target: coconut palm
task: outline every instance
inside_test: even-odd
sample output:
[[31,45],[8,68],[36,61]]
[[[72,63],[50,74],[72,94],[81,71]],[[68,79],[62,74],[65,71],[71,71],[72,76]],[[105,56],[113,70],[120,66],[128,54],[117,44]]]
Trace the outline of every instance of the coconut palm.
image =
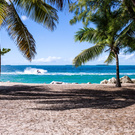
[[[104,52],[108,51],[109,52],[109,56],[108,57],[105,61],[105,63],[109,64],[110,63],[115,59],[116,61],[116,87],[121,87],[121,85],[119,77],[119,63],[118,54],[119,56],[120,49],[127,47],[128,49],[132,46],[135,46],[135,37],[134,35],[135,25],[133,21],[129,22],[129,23],[127,26],[128,21],[129,20],[122,17],[121,14],[122,10],[116,11],[111,11],[109,5],[107,10],[100,10],[100,12],[98,13],[93,14],[90,20],[92,22],[96,25],[97,28],[96,29],[92,28],[88,28],[86,27],[82,29],[81,29],[76,33],[75,38],[76,41],[85,42],[83,41],[94,43],[95,45],[87,49],[82,51],[79,55],[74,58],[73,63],[76,67],[77,67],[90,60],[92,60],[98,57]],[[123,28],[124,26],[124,30]]]
[[78,0],[76,1],[75,2],[71,4],[70,8],[70,12],[73,12],[74,14],[74,15],[73,19],[70,20],[70,24],[74,24],[79,21],[81,21],[84,23],[82,24],[88,25],[89,23],[90,16],[94,13],[92,12],[98,12],[100,8],[101,9],[106,9],[108,5],[111,5],[111,9],[113,9],[113,10],[121,8],[123,11],[123,13],[121,13],[127,17],[128,15],[129,17],[129,19],[134,19],[135,22],[135,0]]
[[48,4],[50,4],[54,6],[58,9],[62,10],[66,2],[70,2],[70,0],[50,0],[46,1],[48,2],[47,4],[45,0],[0,0],[0,27],[6,27],[7,31],[10,36],[14,41],[17,45],[17,46],[25,57],[29,60],[31,61],[34,57],[36,53],[35,46],[35,41],[32,35],[27,28],[20,18],[19,14],[24,14],[29,18],[42,25],[51,30],[54,30],[56,26],[56,23],[58,23],[58,19],[57,10]]
[[[62,10],[64,6],[66,3],[70,3],[70,0],[48,0],[48,2],[47,4],[45,0],[0,0],[0,28],[5,26],[9,35],[14,41],[19,49],[26,58],[30,61],[33,59],[36,53],[36,51],[35,47],[36,47],[34,38],[25,25],[22,21],[18,13],[19,12],[20,14],[24,14],[29,18],[51,30],[54,30],[56,26],[56,23],[58,23],[58,19],[57,10],[48,4],[50,4],[54,6],[58,9]],[[1,58],[0,59],[0,74],[1,72]]]
[[129,15],[132,19],[134,19],[135,22],[135,0],[130,0],[126,1],[128,0],[123,0],[122,2],[124,6],[127,10]]
[[3,48],[2,51],[0,47],[0,75],[1,73],[1,55],[3,55],[9,52],[11,49]]
[[8,48],[2,48],[2,51],[0,48],[0,54],[3,55],[4,55],[10,51],[12,50]]

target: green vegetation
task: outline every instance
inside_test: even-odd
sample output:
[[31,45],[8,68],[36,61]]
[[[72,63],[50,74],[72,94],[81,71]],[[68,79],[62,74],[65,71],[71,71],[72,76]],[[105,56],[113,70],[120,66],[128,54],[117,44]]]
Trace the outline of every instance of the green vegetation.
[[35,41],[32,35],[28,30],[27,28],[23,23],[17,11],[19,11],[20,10],[22,14],[24,14],[29,18],[51,30],[54,30],[56,26],[56,23],[58,23],[58,19],[57,10],[51,6],[49,4],[53,5],[54,6],[58,9],[62,10],[66,2],[70,2],[70,0],[48,0],[48,5],[45,0],[9,0],[9,2],[8,2],[5,0],[0,0],[0,26],[2,27],[6,27],[7,31],[8,31],[9,35],[14,41],[17,45],[17,46],[26,58],[31,61],[34,57],[36,53],[35,46]]
[[1,50],[0,48],[0,75],[1,73],[1,55],[3,55],[9,52],[11,49],[4,48]]
[[127,16],[131,19],[134,19],[135,22],[135,0],[77,0],[77,1],[72,4],[71,4],[70,8],[70,12],[73,12],[74,13],[74,17],[70,22],[71,24],[75,24],[76,22],[81,21],[86,25],[87,25],[91,22],[89,20],[93,13],[98,13],[99,11],[99,9],[106,9],[109,4],[111,7],[111,9],[119,9],[121,8],[123,10],[122,15],[124,15],[126,18]]
[[[110,64],[115,58],[116,62],[116,87],[121,87],[120,81],[119,78],[119,61],[118,57],[120,49],[124,49],[126,53],[127,52],[131,51],[130,52],[134,51],[135,47],[135,38],[134,34],[135,30],[135,23],[132,15],[132,17],[131,17],[127,9],[124,5],[124,3],[120,3],[120,1],[114,0],[107,0],[109,1],[102,0],[102,4],[101,2],[100,4],[101,0],[96,1],[88,0],[79,0],[78,3],[74,3],[71,8],[71,12],[72,11],[76,12],[74,18],[69,22],[72,24],[76,23],[77,21],[81,21],[84,23],[85,27],[77,32],[75,36],[75,40],[77,41],[94,43],[95,45],[83,51],[77,56],[73,59],[73,64],[77,67],[90,60],[92,60],[96,58],[102,53],[108,51],[109,55],[105,62],[105,63]],[[94,23],[96,28],[88,28],[88,27],[92,21],[93,25]]]
[[1,50],[0,48],[0,55],[3,55],[9,52],[10,51],[12,50],[10,49],[4,48]]

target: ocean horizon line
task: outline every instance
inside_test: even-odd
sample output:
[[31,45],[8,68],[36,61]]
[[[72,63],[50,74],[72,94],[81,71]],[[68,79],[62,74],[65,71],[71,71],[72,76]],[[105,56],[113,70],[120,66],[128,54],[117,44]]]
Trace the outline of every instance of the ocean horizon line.
[[[63,64],[58,65],[54,65],[56,64],[52,65],[53,64],[49,65],[38,65],[34,64],[30,65],[26,64],[27,65],[23,64],[23,65],[18,64],[20,65],[14,64],[12,65],[0,65],[2,66],[72,66],[76,67],[74,65],[70,64],[69,65],[67,64],[63,65],[65,64],[61,65]],[[115,64],[111,65],[101,64],[97,64],[93,65],[82,65],[79,67],[84,66],[117,66]],[[135,63],[134,65],[130,65],[126,64],[128,65],[126,65],[122,64],[118,66],[135,66]]]

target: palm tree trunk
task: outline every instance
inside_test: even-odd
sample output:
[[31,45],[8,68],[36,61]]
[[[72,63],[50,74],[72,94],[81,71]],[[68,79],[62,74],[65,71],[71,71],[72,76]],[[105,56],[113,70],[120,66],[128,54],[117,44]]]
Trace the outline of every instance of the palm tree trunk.
[[0,48],[0,77],[1,75],[1,46]]
[[116,87],[121,87],[121,85],[119,75],[119,62],[118,55],[119,54],[115,53],[116,63]]

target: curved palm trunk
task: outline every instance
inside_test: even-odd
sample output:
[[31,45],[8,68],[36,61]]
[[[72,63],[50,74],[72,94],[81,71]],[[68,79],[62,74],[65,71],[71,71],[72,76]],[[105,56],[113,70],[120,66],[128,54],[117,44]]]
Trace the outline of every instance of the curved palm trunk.
[[0,77],[1,75],[1,47],[0,49]]
[[119,75],[119,62],[118,55],[119,54],[115,53],[116,63],[116,87],[121,87],[121,85]]

